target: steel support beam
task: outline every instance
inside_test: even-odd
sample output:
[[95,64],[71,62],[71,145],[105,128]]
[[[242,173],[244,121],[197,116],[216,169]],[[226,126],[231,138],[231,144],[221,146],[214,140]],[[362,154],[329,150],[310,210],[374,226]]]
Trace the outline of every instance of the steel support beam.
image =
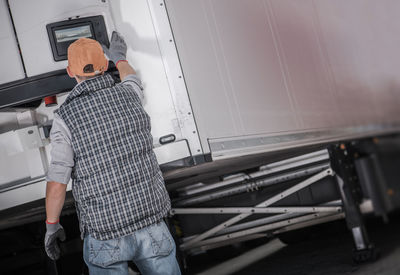
[[178,190],[183,195],[193,195],[218,188],[225,187],[242,182],[246,180],[252,180],[264,177],[273,174],[287,170],[324,161],[329,161],[329,155],[326,149],[287,159],[277,162],[262,166],[259,169],[259,171],[247,174],[239,174],[222,181],[214,183],[197,186],[192,185]]
[[231,187],[227,189],[210,192],[203,195],[200,195],[186,199],[180,200],[173,204],[179,207],[185,207],[196,204],[202,203],[213,200],[225,197],[256,190],[260,188],[277,184],[304,177],[309,176],[327,169],[330,167],[328,163],[325,163],[293,171],[289,171],[285,173],[279,175],[273,176],[266,178],[255,179],[247,181],[240,185]]
[[[256,207],[267,207],[306,187],[318,181],[327,176],[331,176],[335,173],[329,168],[324,170],[297,184],[290,188],[278,194],[255,206]],[[198,243],[206,238],[215,234],[223,229],[228,227],[252,215],[252,213],[247,214],[241,214],[234,217],[228,220],[223,223],[216,226],[201,234],[181,245],[181,248],[185,249],[195,246],[193,245],[199,246],[195,243]],[[317,213],[312,215],[318,215]]]
[[170,211],[171,215],[178,214],[267,214],[290,213],[306,213],[329,212],[341,212],[343,208],[339,207],[320,207],[268,207],[264,208],[254,207],[233,207],[211,208],[175,208]]
[[274,230],[283,227],[287,226],[289,224],[295,224],[307,221],[318,219],[323,217],[332,216],[332,213],[316,213],[307,215],[274,223],[268,224],[261,226],[248,229],[232,233],[219,236],[196,242],[190,245],[185,246],[181,245],[181,248],[185,250],[192,248],[221,242],[245,236],[254,234]]

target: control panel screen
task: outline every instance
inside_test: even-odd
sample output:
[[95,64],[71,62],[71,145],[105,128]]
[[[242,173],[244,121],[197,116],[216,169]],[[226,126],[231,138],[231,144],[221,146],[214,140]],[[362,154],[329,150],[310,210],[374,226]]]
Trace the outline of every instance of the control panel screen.
[[56,41],[59,43],[68,41],[75,40],[82,38],[89,38],[93,37],[90,25],[85,25],[87,26],[82,26],[65,29],[57,30],[55,31]]
[[79,17],[72,19],[51,23],[46,25],[54,61],[60,61],[67,60],[67,51],[70,44],[81,38],[89,38],[94,39],[108,47],[109,43],[106,27],[103,16],[99,15],[98,16],[84,17]]

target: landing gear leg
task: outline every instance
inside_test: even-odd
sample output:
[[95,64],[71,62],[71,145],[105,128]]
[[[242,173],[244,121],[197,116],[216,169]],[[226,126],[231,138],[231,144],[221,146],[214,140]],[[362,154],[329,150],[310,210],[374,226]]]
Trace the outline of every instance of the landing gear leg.
[[364,223],[360,209],[360,204],[362,200],[362,194],[357,175],[354,163],[354,160],[357,155],[352,144],[348,143],[346,144],[340,144],[331,146],[329,150],[332,168],[335,172],[338,185],[342,199],[346,216],[347,227],[352,233],[354,242],[353,259],[356,263],[360,263],[368,261],[372,261],[376,259],[378,255],[375,246],[370,242]]

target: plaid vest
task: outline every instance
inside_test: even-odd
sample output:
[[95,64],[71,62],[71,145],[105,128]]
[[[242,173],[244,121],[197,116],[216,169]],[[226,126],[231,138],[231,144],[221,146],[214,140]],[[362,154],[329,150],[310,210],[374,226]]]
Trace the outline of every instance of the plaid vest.
[[104,240],[112,239],[131,234],[135,231],[160,221],[170,211],[170,201],[159,166],[153,151],[153,140],[151,134],[150,118],[142,106],[139,97],[131,87],[120,84],[116,84],[111,76],[106,74],[80,83],[74,88],[60,108],[56,111],[66,124],[71,132],[75,164],[72,175],[73,182],[72,190],[76,203],[82,238],[87,234],[91,234],[95,239]]

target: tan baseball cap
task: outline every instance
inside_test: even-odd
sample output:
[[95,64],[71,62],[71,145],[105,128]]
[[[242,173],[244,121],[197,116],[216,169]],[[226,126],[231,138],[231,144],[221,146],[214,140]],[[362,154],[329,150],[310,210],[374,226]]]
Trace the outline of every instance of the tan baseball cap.
[[97,75],[107,70],[108,62],[105,56],[102,48],[99,42],[95,40],[87,38],[80,38],[71,44],[68,48],[68,65],[70,72],[76,75],[81,76],[92,76]]

